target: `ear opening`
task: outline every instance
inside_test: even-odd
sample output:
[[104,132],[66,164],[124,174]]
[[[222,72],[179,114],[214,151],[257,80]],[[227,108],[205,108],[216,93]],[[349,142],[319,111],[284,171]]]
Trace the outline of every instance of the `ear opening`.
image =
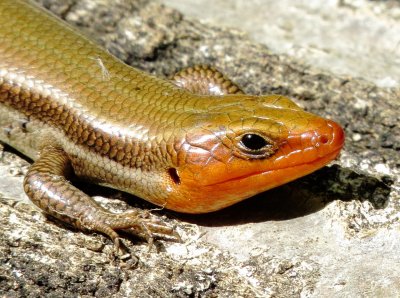
[[171,179],[175,184],[179,185],[181,182],[181,180],[177,171],[175,168],[169,168],[168,171],[168,173]]

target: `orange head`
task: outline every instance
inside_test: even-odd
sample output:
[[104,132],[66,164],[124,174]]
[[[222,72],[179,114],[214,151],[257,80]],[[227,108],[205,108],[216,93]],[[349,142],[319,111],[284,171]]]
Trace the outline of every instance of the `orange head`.
[[207,113],[194,114],[184,119],[181,124],[183,132],[175,143],[176,157],[171,167],[167,169],[168,176],[163,183],[167,184],[168,194],[165,207],[179,212],[202,213],[218,210],[259,193],[286,183],[319,169],[337,157],[344,143],[344,134],[342,128],[336,123],[304,111],[289,99],[281,96],[241,96],[216,97],[207,107]]

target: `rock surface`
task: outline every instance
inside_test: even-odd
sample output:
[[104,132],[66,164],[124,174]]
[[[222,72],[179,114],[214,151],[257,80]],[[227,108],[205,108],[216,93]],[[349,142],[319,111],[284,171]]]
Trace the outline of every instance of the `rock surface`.
[[[188,20],[176,11],[153,1],[67,0],[39,0],[43,5],[79,28],[127,63],[164,78],[183,67],[196,64],[213,64],[252,94],[279,93],[290,97],[306,109],[333,119],[342,124],[346,131],[346,147],[339,160],[329,167],[287,185],[262,194],[223,211],[201,216],[188,216],[165,211],[159,211],[176,225],[184,240],[183,244],[160,242],[149,253],[147,244],[126,238],[125,243],[137,258],[124,261],[112,259],[112,242],[101,235],[83,234],[46,219],[42,213],[26,202],[22,189],[22,178],[30,164],[6,146],[1,152],[0,170],[0,296],[15,297],[92,297],[127,297],[218,297],[305,297],[397,297],[400,292],[400,223],[400,131],[399,126],[400,90],[380,87],[366,80],[334,75],[288,56],[273,54],[267,46],[255,43],[244,33]],[[96,187],[86,190],[102,203],[117,211],[126,208],[126,204],[148,208],[152,206],[132,196]]]
[[[283,0],[279,1],[269,0],[189,0],[185,1],[175,0],[161,0],[166,4],[179,9],[188,16],[198,18],[205,22],[222,26],[234,27],[247,32],[252,39],[265,44],[276,53],[287,54],[306,63],[322,69],[326,69],[340,75],[349,75],[366,79],[382,87],[395,87],[400,85],[400,1],[396,0]],[[206,7],[213,9],[202,9]]]

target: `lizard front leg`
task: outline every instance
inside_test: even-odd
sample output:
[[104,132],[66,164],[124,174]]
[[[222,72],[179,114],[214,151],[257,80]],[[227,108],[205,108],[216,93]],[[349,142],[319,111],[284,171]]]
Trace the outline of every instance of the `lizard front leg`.
[[31,166],[24,180],[24,190],[33,203],[40,208],[46,213],[62,221],[72,225],[80,229],[84,229],[103,233],[110,237],[114,243],[117,252],[120,247],[120,239],[117,230],[122,230],[145,238],[151,243],[154,238],[161,238],[178,241],[180,236],[171,228],[148,212],[136,209],[130,210],[120,214],[111,213],[96,203],[93,199],[71,184],[68,180],[73,171],[69,157],[61,148],[51,146],[47,146],[42,149],[39,157]]

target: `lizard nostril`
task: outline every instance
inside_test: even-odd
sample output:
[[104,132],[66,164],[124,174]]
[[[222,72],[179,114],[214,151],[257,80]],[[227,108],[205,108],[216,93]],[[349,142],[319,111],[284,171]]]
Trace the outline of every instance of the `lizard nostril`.
[[319,138],[319,142],[322,144],[327,144],[329,141],[329,137],[325,135],[321,135]]

